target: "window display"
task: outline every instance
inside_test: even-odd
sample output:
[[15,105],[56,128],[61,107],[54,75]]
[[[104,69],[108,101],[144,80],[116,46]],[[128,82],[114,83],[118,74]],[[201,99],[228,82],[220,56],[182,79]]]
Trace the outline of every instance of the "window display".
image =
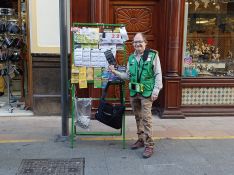
[[234,77],[234,1],[228,0],[187,0],[188,6],[187,23],[187,35],[186,50],[184,54],[183,69],[183,73],[182,73],[184,77]]

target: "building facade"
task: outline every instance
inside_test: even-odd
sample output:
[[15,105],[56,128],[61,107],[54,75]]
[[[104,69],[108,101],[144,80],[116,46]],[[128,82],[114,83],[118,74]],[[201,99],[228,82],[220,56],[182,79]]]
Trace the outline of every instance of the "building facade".
[[[189,116],[234,116],[234,70],[232,53],[234,53],[234,15],[233,2],[229,0],[146,0],[142,1],[134,0],[70,0],[68,12],[69,24],[74,22],[97,23],[125,23],[130,40],[126,42],[128,56],[133,50],[131,42],[135,33],[140,32],[144,33],[147,38],[149,47],[159,51],[160,58],[163,74],[163,83],[164,87],[160,94],[158,101],[154,103],[154,109],[159,112],[161,118],[183,118]],[[59,0],[29,0],[27,4],[28,20],[28,35],[30,39],[28,43],[30,47],[28,69],[29,74],[28,79],[28,87],[29,91],[28,95],[29,103],[36,115],[57,115],[61,113],[60,100],[61,95],[60,88],[60,67],[59,44]],[[99,97],[101,92],[89,87],[88,89],[84,89],[79,93],[85,96],[90,96]],[[112,89],[114,95],[118,92],[114,89]],[[69,57],[67,62],[71,63]],[[129,95],[127,92],[127,102]],[[121,62],[121,56],[118,61]]]

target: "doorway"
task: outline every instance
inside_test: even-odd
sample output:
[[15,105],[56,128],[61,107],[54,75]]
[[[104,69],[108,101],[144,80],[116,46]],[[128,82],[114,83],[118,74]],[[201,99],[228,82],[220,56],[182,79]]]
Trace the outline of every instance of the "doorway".
[[27,101],[29,93],[28,84],[28,79],[29,75],[28,70],[28,63],[29,57],[27,23],[27,4],[26,0],[2,0],[0,7],[0,116],[29,115],[34,115],[30,110],[30,105]]

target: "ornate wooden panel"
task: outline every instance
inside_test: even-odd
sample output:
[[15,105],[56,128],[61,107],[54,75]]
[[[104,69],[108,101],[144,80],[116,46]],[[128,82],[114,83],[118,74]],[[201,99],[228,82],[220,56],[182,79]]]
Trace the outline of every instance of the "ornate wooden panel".
[[133,51],[132,45],[130,44],[134,36],[137,32],[141,32],[145,34],[147,39],[149,43],[148,42],[149,47],[153,48],[154,49],[159,50],[159,45],[158,41],[159,35],[159,29],[160,21],[159,0],[131,1],[110,0],[109,3],[108,19],[109,23],[121,23],[126,24],[127,31],[130,38],[130,39],[127,44],[128,49],[129,53]]
[[115,17],[116,23],[122,23],[127,25],[127,30],[129,34],[140,32],[146,33],[152,31],[152,9],[145,7],[137,7],[133,8],[125,7],[119,7],[117,8],[116,8],[114,13]]

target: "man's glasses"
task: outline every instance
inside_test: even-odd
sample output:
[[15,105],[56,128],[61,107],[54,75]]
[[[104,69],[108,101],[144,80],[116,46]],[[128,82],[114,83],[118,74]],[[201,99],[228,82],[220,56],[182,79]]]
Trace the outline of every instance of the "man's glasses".
[[141,40],[137,40],[139,41],[132,41],[133,44],[141,44],[145,41]]

